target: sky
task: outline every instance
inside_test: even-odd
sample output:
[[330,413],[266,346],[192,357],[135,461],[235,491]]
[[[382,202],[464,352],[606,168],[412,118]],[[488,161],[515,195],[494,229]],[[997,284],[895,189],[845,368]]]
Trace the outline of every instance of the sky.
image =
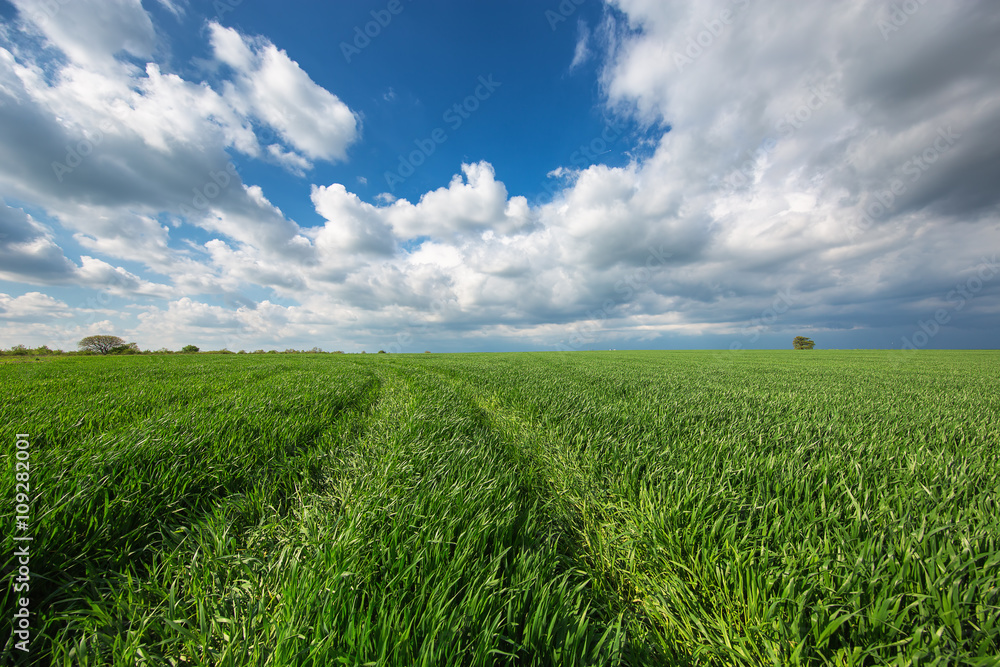
[[1000,317],[1000,8],[991,2],[869,1],[791,3],[780,0],[554,0],[266,2],[262,0],[0,0],[0,345],[72,349],[87,334],[112,333],[147,349],[319,349],[352,352],[790,348],[793,336],[809,336],[821,348],[997,348]]

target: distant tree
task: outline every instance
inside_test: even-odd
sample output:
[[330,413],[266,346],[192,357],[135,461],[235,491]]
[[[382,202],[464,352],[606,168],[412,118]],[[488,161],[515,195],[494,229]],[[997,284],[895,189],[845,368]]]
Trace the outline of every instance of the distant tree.
[[428,350],[429,351],[425,351],[424,354],[428,354],[432,353]]
[[200,348],[197,346],[188,344],[181,349],[181,352],[188,353],[196,353],[200,351]]
[[793,348],[797,350],[809,350],[814,349],[815,345],[814,341],[806,337],[800,336],[796,336],[793,341]]
[[379,349],[378,354],[386,354],[386,351],[384,350],[380,350]]
[[315,346],[309,351],[312,353],[323,353],[323,351],[320,347],[316,346]]
[[125,341],[119,337],[108,335],[96,335],[83,338],[78,344],[79,350],[106,355],[112,352],[115,348],[126,345]]
[[31,352],[26,346],[20,344],[12,346],[9,352],[14,355],[27,355]]
[[133,342],[128,343],[124,343],[113,348],[107,353],[111,354],[137,354],[141,352],[137,344]]

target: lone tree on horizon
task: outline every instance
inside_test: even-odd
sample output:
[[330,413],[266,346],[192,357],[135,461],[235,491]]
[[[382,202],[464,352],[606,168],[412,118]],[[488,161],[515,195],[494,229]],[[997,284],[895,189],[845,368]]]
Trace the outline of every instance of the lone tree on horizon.
[[798,336],[793,339],[793,348],[796,350],[802,350],[804,349],[809,350],[814,349],[815,345],[814,341],[806,337]]
[[117,348],[122,347],[126,345],[125,341],[120,337],[108,335],[94,335],[83,338],[77,345],[81,350],[85,350],[101,354],[108,354]]

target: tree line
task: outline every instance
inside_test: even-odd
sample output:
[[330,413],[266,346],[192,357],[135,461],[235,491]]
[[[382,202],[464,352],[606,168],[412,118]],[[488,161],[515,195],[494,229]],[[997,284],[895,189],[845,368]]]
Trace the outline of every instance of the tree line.
[[[306,353],[343,354],[342,351],[327,352],[317,346],[307,350],[287,349],[283,351],[258,349],[251,352],[244,350],[237,352],[225,349],[202,352],[198,346],[188,344],[176,352],[163,347],[155,351],[141,350],[136,342],[127,342],[118,336],[108,335],[92,335],[79,340],[77,351],[52,350],[45,345],[35,348],[29,348],[23,345],[16,345],[8,350],[0,350],[0,355],[11,356],[89,355],[113,355],[198,353],[215,354],[301,354]],[[813,350],[816,343],[807,337],[798,336],[793,339],[793,350]],[[385,350],[379,350],[378,354],[385,354]]]
[[71,356],[84,355],[189,354],[197,353],[208,354],[327,354],[343,354],[342,350],[328,352],[318,347],[300,350],[288,348],[283,351],[259,349],[252,351],[241,350],[237,352],[226,349],[202,351],[198,346],[189,344],[176,351],[165,348],[154,350],[141,350],[136,342],[127,342],[118,336],[106,335],[96,335],[83,338],[79,341],[77,350],[65,351],[61,349],[52,349],[45,345],[33,348],[22,345],[14,345],[8,350],[0,349],[0,356],[45,356],[60,355]]

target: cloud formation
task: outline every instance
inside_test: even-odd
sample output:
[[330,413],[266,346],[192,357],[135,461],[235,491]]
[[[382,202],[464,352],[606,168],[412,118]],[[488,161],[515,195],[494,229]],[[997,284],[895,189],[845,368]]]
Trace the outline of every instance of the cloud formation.
[[[1000,145],[1000,16],[984,4],[926,3],[902,22],[880,3],[858,0],[837,7],[729,0],[693,4],[658,0],[614,0],[599,30],[581,24],[570,69],[599,57],[607,113],[639,122],[657,137],[651,149],[622,167],[565,165],[554,172],[564,187],[540,206],[508,188],[488,159],[460,163],[451,182],[411,200],[383,194],[368,202],[341,182],[313,183],[307,175],[317,162],[343,162],[361,138],[361,117],[269,40],[209,22],[206,35],[219,81],[191,81],[155,62],[156,32],[140,3],[119,0],[114,22],[90,0],[75,0],[53,17],[38,18],[42,3],[17,0],[27,25],[66,58],[52,63],[24,41],[0,49],[0,186],[6,197],[45,210],[41,222],[18,204],[0,208],[0,278],[35,285],[84,284],[142,301],[128,333],[148,347],[177,346],[195,338],[235,348],[321,344],[345,348],[396,341],[401,348],[431,340],[445,344],[574,349],[593,344],[620,346],[677,337],[722,336],[750,346],[766,331],[831,332],[898,329],[946,303],[949,290],[1000,246]],[[306,188],[320,224],[300,225],[271,202],[264,185],[247,183],[231,161],[235,155],[280,165],[312,185]],[[1000,281],[986,283],[962,316],[962,326],[977,331],[995,325],[1000,306]],[[17,313],[65,312],[33,295],[29,302],[4,307]],[[69,237],[92,255],[71,259],[58,241]]]
[[294,152],[278,144],[270,144],[267,148],[272,156],[300,171],[311,166],[310,160],[345,160],[348,146],[359,137],[358,118],[339,98],[316,84],[285,52],[264,39],[248,40],[234,30],[212,22],[209,26],[211,44],[216,58],[233,69],[236,76],[225,84],[223,96],[231,106],[245,117],[258,119],[272,127]]

